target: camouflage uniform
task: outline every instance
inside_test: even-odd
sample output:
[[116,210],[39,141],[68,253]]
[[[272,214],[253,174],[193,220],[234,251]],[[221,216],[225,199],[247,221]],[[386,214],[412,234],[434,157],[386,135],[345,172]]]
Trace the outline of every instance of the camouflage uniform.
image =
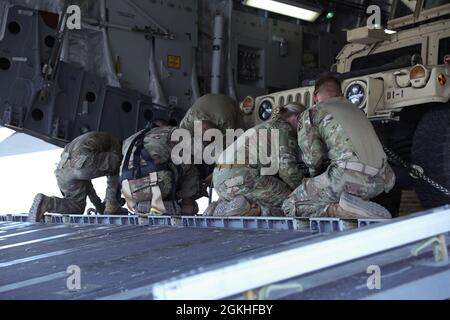
[[[383,192],[391,190],[395,182],[395,176],[388,162],[380,142],[371,124],[362,111],[342,97],[325,101],[309,109],[303,114],[298,126],[298,143],[301,149],[304,163],[309,167],[312,178],[303,180],[302,184],[295,190],[283,204],[283,210],[288,215],[295,216],[316,217],[327,216],[327,210],[330,204],[338,202],[343,191],[367,200],[372,198]],[[329,160],[330,164],[323,173],[322,167],[325,160]]]
[[[238,129],[238,119],[239,109],[236,103],[232,99],[227,96],[219,94],[207,94],[198,99],[194,104],[187,112],[180,124],[180,128],[188,130],[194,137],[194,123],[200,121],[208,121],[211,127],[220,130],[225,135],[228,129]],[[202,180],[212,175],[214,169],[214,165],[208,165],[204,163],[200,165],[196,165]],[[203,148],[206,147],[207,143],[203,142]],[[226,141],[223,141],[225,146]],[[195,152],[194,147],[193,150]]]
[[116,213],[121,212],[121,207],[116,198],[116,194],[119,184],[119,168],[121,160],[121,144],[116,138],[106,133],[92,132],[83,135],[77,138],[65,147],[61,157],[61,160],[55,173],[58,185],[64,197],[63,199],[55,197],[51,197],[49,201],[49,212],[55,212],[64,214],[79,213],[83,213],[86,205],[86,197],[88,197],[97,208],[102,208],[102,201],[97,195],[90,180],[102,177],[107,175],[107,187],[105,200],[107,213]]
[[[182,164],[176,167],[172,164],[171,157],[172,149],[178,142],[171,142],[171,138],[173,131],[177,129],[173,127],[164,127],[162,128],[156,128],[147,133],[144,140],[144,147],[153,159],[156,164],[161,165],[166,164],[171,170],[162,170],[157,172],[157,183],[163,199],[167,201],[172,200],[173,179],[176,178],[176,199],[196,199],[204,195],[204,191],[201,186],[201,181],[204,177],[200,177],[200,172],[204,172],[208,175],[208,168],[191,164]],[[180,123],[179,129],[184,129],[189,131],[192,137],[194,137],[194,125],[196,121],[208,121],[213,128],[217,128],[223,132],[227,129],[234,129],[236,115],[238,111],[234,102],[227,96],[215,94],[209,94],[199,98],[188,111]],[[127,200],[128,205],[131,209],[142,213],[149,212],[152,206],[152,193],[150,185],[150,177],[142,177],[144,178],[133,180],[128,180],[130,185],[129,190],[122,188]],[[123,152],[125,156],[130,144],[138,134],[136,134],[125,142]],[[130,161],[130,167],[132,167],[132,158]]]
[[[160,127],[153,129],[146,133],[143,142],[143,146],[153,160],[155,164],[162,166],[167,165],[167,170],[157,171],[157,179],[163,200],[171,202],[174,195],[176,200],[190,198],[194,198],[199,192],[200,185],[198,172],[194,166],[186,164],[182,164],[177,168],[171,161],[171,155],[172,149],[175,143],[171,142],[171,136],[176,127]],[[147,213],[151,210],[152,196],[152,189],[149,175],[141,178],[133,180],[128,180],[129,186],[128,194],[124,188],[122,189],[130,209],[142,213]],[[132,141],[142,132],[138,132],[124,142],[123,151],[124,159]],[[134,146],[128,166],[128,167],[133,170],[134,162]],[[145,165],[144,160],[141,159],[140,165]],[[176,194],[171,194],[175,187]]]
[[[249,202],[259,205],[263,215],[282,215],[281,206],[283,202],[289,195],[301,182],[303,174],[298,166],[299,154],[299,149],[297,145],[296,133],[288,122],[280,118],[276,118],[261,124],[248,131],[229,147],[224,152],[219,158],[216,169],[214,170],[213,181],[214,186],[221,199],[229,201],[238,196],[244,196]],[[245,136],[255,136],[262,129],[267,129],[267,141],[263,142],[259,141],[258,148],[267,146],[267,150],[271,150],[271,145],[276,142],[271,141],[271,130],[277,129],[279,133],[278,160],[278,174],[270,175],[262,175],[261,170],[264,166],[259,163],[254,165],[250,164],[231,164],[238,162],[232,159],[237,159],[237,153],[240,148],[245,148],[245,155],[250,155],[251,149],[249,147],[252,143],[245,143],[240,145],[240,140],[245,139]],[[231,154],[231,159],[227,159],[226,153]],[[250,156],[247,156],[245,161],[248,162]],[[250,130],[254,130],[251,134]]]

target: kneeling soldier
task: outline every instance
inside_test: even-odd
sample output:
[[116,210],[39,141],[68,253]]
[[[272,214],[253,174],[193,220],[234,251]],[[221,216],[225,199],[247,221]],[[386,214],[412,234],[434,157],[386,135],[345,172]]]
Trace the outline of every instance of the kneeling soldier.
[[[306,111],[302,116],[298,125],[298,142],[302,152],[303,159],[311,174],[311,178],[304,179],[302,183],[283,204],[283,208],[286,214],[291,216],[312,217],[369,218],[391,218],[390,213],[384,208],[374,203],[367,201],[386,191],[391,190],[395,182],[395,176],[387,161],[387,157],[372,125],[363,112],[342,96],[340,82],[337,78],[329,76],[321,79],[317,82],[314,97],[317,104]],[[324,160],[328,160],[330,165],[324,166]]]
[[[305,107],[296,103],[291,103],[280,109],[280,114],[276,115],[269,121],[250,129],[241,136],[220,155],[213,176],[213,184],[221,200],[215,205],[210,206],[205,214],[212,214],[216,216],[240,216],[251,215],[278,216],[282,215],[281,207],[283,202],[289,195],[302,181],[303,173],[298,165],[299,153],[296,136],[296,129],[298,120]],[[264,154],[268,156],[266,151],[271,151],[270,163],[261,158]],[[238,161],[245,156],[245,161]],[[277,142],[272,140],[278,136]]]
[[[126,198],[129,209],[137,213],[158,215],[163,214],[185,214],[192,215],[198,213],[198,207],[195,200],[203,196],[205,192],[201,174],[206,165],[193,165],[194,161],[175,165],[172,160],[172,151],[177,143],[171,141],[172,135],[176,129],[184,129],[193,137],[195,133],[195,122],[201,123],[202,134],[209,129],[217,129],[223,132],[228,129],[234,129],[236,120],[237,108],[233,101],[224,95],[210,94],[199,98],[188,111],[180,124],[179,128],[166,126],[143,131],[131,137],[125,142],[123,151],[124,159],[121,172],[122,192]],[[192,160],[193,153],[187,156]]]
[[123,151],[124,158],[121,170],[122,192],[127,202],[128,207],[131,211],[142,214],[151,214],[156,215],[181,213],[190,215],[197,213],[198,209],[195,201],[199,192],[200,179],[195,166],[187,164],[183,164],[176,166],[171,162],[171,152],[175,144],[171,140],[172,134],[176,127],[163,126],[149,130],[144,130],[134,135],[125,141]]
[[[93,203],[99,213],[116,214],[122,213],[121,206],[117,198],[117,192],[119,184],[119,169],[122,157],[121,154],[121,144],[117,139],[108,133],[95,132],[91,132],[78,137],[66,146],[62,154],[60,162],[55,173],[58,185],[64,198],[50,197],[40,194],[35,197],[34,202],[29,214],[30,220],[38,222],[42,221],[45,213],[48,212],[66,214],[83,214],[86,206],[86,196]],[[105,200],[103,203],[97,195],[91,181],[92,180],[103,176],[107,176],[107,187]]]

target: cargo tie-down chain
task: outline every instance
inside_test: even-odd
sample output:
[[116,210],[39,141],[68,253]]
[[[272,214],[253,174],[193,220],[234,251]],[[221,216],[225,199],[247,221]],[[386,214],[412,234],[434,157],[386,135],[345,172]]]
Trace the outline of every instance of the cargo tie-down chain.
[[413,178],[422,180],[444,194],[448,197],[450,197],[450,190],[429,177],[424,173],[422,168],[416,165],[410,164],[405,161],[391,150],[388,148],[383,146],[384,151],[388,155],[389,161],[402,166],[403,167],[408,170],[410,174]]

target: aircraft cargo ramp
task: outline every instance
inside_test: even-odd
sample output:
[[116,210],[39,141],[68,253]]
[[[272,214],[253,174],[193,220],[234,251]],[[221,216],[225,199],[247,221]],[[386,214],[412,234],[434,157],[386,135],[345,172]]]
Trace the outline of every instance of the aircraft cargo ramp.
[[[226,298],[247,299],[335,299],[394,298],[400,299],[431,298],[450,298],[450,268],[447,251],[450,227],[450,206],[381,223],[368,220],[346,221],[334,219],[246,218],[158,217],[139,218],[134,216],[72,216],[48,215],[46,224],[30,224],[23,215],[0,216],[0,299],[222,299]],[[370,289],[367,283],[369,269],[377,265],[381,270],[381,289]],[[74,266],[79,269],[80,290],[71,290],[68,285]]]

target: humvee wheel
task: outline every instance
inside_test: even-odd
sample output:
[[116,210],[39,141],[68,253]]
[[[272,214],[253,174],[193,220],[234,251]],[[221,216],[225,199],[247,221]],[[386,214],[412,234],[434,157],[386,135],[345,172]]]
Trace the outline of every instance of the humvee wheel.
[[[424,114],[418,125],[414,135],[412,151],[412,163],[417,165],[423,168],[426,175],[447,188],[450,188],[450,103],[442,107],[436,107]],[[450,203],[450,198],[431,186],[420,180],[414,180],[414,186],[416,191],[422,204],[425,208],[432,208],[444,205]]]

